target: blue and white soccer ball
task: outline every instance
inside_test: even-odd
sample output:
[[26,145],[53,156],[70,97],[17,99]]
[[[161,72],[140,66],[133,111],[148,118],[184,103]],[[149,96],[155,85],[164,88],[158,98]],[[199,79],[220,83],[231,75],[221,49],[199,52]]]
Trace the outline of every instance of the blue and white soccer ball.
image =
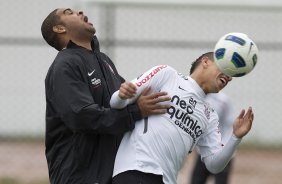
[[214,51],[214,56],[215,62],[221,71],[223,73],[229,76],[234,77],[239,77],[243,76],[247,74],[253,70],[257,63],[258,55],[258,49],[256,45],[246,34],[242,33],[228,33],[219,39],[219,40],[216,44]]

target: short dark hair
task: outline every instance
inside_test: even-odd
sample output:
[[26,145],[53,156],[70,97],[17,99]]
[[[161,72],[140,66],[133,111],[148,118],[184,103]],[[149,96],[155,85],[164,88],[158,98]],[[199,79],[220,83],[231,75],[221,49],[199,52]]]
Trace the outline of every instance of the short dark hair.
[[58,51],[62,49],[60,45],[59,38],[58,39],[58,34],[53,31],[53,27],[57,25],[62,24],[62,21],[60,20],[60,16],[57,15],[57,10],[59,9],[55,9],[46,17],[41,26],[41,32],[43,37],[48,44],[53,47]]
[[193,62],[192,62],[190,70],[190,75],[192,74],[199,65],[203,57],[207,57],[210,59],[208,60],[214,61],[213,52],[208,52],[203,54],[200,56],[200,57]]

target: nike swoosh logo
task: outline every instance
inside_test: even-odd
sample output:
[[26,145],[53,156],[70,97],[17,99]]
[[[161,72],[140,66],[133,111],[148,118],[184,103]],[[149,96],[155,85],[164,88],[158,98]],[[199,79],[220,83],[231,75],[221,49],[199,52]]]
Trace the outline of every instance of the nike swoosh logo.
[[180,89],[184,91],[188,91],[186,90],[180,86],[179,85],[179,89]]
[[90,76],[95,72],[95,68],[93,71],[89,73],[88,71],[88,76]]

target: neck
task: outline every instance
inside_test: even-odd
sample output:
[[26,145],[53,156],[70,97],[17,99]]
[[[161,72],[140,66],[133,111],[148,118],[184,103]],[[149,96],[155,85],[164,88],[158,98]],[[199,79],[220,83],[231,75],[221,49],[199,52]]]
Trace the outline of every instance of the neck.
[[208,89],[207,86],[208,86],[206,82],[202,76],[202,75],[199,74],[199,75],[195,72],[191,74],[190,77],[194,79],[197,83],[203,90],[205,93],[206,94],[208,93]]
[[94,35],[81,36],[83,35],[78,36],[68,35],[66,34],[63,38],[62,40],[64,40],[64,45],[66,46],[69,42],[70,40],[77,45],[78,45],[85,48],[89,50],[92,50],[91,43],[93,36]]
[[89,40],[83,40],[79,39],[81,40],[72,39],[72,41],[76,44],[89,50],[92,50],[91,43],[91,39]]

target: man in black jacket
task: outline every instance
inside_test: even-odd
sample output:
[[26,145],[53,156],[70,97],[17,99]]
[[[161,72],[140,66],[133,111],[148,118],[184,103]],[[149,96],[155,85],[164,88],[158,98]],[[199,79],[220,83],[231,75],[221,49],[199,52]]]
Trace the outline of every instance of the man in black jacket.
[[134,129],[134,122],[150,115],[165,113],[168,107],[158,103],[169,99],[164,91],[147,96],[146,95],[149,90],[145,90],[137,102],[120,110],[111,109],[109,103],[112,93],[119,89],[120,85],[124,80],[118,73],[113,63],[110,58],[99,50],[99,44],[97,39],[94,35],[96,31],[82,11],[75,11],[68,8],[64,9],[57,9],[50,13],[43,22],[41,28],[42,34],[47,43],[59,51],[54,61],[50,67],[45,80],[46,96],[46,135],[45,139],[46,151],[50,182],[53,184],[110,184],[112,176],[114,162],[117,150],[124,132]]

